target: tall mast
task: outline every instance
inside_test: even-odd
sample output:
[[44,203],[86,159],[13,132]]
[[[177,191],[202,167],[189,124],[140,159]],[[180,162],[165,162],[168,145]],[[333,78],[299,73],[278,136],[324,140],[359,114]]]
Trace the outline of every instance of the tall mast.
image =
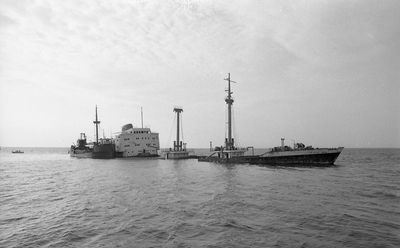
[[182,149],[182,146],[179,135],[180,131],[180,113],[184,111],[183,110],[182,108],[175,107],[173,111],[176,112],[177,116],[177,133],[176,142],[174,142],[174,150],[179,151]]
[[143,129],[143,107],[141,107],[141,126]]
[[228,91],[227,89],[228,94],[226,98],[225,99],[226,104],[227,102],[228,108],[228,137],[225,143],[225,148],[228,150],[232,150],[234,147],[234,142],[232,136],[232,105],[234,101],[231,96],[233,93],[231,90],[231,82],[235,82],[230,80],[230,73],[228,73],[228,77],[229,78],[223,79],[228,81]]
[[97,105],[96,104],[95,113],[95,121],[92,122],[96,125],[96,144],[98,144],[98,126],[100,123],[100,121],[98,119],[97,109]]

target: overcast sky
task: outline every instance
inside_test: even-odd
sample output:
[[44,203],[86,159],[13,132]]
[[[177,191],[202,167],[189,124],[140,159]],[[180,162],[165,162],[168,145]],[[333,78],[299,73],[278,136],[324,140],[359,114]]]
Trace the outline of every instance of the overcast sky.
[[351,0],[235,1],[188,0],[47,1],[0,0],[0,146],[69,146],[77,139],[80,132],[86,132],[91,139],[94,133],[93,122],[95,105],[98,104],[101,127],[107,136],[120,130],[122,125],[129,123],[140,127],[140,105],[144,110],[144,125],[159,133],[161,147],[169,147],[175,135],[173,106],[184,108],[183,117],[184,138],[189,147],[208,147],[211,140],[214,145],[222,145],[225,137],[226,105],[224,101],[226,84],[223,79],[230,71],[232,79],[239,83],[233,85],[235,130],[235,137],[241,146],[270,147],[278,145],[284,136],[289,144],[294,140],[318,147],[400,147],[400,0],[352,1]]

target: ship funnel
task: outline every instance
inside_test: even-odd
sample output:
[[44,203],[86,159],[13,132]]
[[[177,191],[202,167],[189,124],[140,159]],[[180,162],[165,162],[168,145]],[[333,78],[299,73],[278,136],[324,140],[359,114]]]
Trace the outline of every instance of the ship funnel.
[[284,149],[284,142],[285,138],[281,138],[281,148]]

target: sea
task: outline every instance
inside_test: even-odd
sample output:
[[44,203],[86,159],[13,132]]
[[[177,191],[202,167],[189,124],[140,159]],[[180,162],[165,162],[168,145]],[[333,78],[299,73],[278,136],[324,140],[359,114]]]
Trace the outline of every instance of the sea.
[[196,160],[124,159],[99,160],[70,158],[67,148],[20,148],[24,154],[11,154],[12,148],[2,148],[0,152],[0,247],[312,247],[400,247],[400,149],[344,149],[333,167],[279,167],[242,164],[221,164],[202,162]]

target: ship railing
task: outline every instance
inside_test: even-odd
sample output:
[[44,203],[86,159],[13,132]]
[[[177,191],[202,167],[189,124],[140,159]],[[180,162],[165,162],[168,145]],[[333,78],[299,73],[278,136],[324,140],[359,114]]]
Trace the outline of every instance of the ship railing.
[[[176,151],[172,148],[163,148],[159,150],[162,152],[172,152]],[[179,151],[181,151],[191,153],[195,153],[195,150],[193,149],[183,149]]]
[[205,158],[209,158],[213,156],[219,152],[221,151],[216,151],[212,153]]

